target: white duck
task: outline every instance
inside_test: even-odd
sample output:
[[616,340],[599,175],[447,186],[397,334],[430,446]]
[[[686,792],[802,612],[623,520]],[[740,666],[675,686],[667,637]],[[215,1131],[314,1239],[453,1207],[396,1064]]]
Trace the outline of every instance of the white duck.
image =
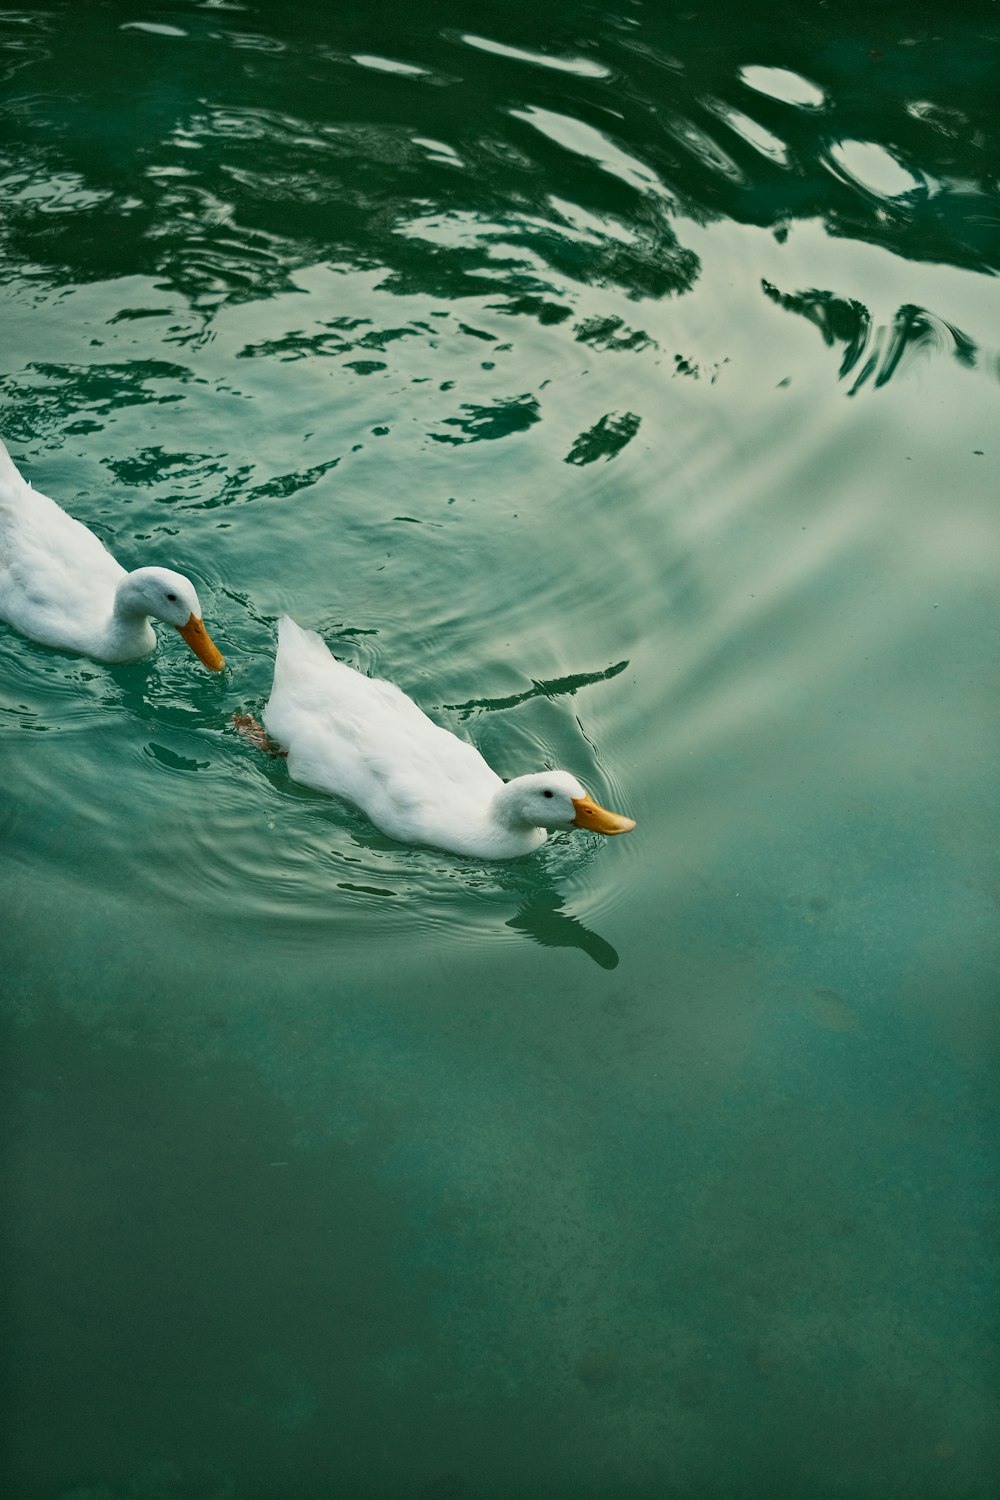
[[174,626],[206,667],[217,672],[225,663],[204,627],[200,603],[192,582],[181,574],[165,568],[145,567],[128,572],[111,556],[95,534],[24,480],[0,441],[0,618],[33,640],[109,662],[132,661],[146,656],[157,646],[150,616]]
[[[548,832],[580,827],[610,835],[631,831],[635,821],[600,808],[573,776],[558,770],[525,775],[506,783],[492,770],[476,749],[432,722],[402,690],[389,682],[369,678],[335,659],[318,635],[281,618],[272,692],[264,713],[266,730],[287,752],[289,774],[296,782],[348,799],[364,811],[379,830],[402,842],[432,845],[454,853],[482,858],[510,858],[530,853],[544,843]],[[244,729],[255,721],[242,719]]]

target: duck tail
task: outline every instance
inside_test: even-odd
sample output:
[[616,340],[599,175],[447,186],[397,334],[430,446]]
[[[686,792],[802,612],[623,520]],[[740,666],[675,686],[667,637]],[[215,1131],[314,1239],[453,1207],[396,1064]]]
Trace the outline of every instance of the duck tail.
[[14,463],[4,442],[0,438],[0,483],[7,484],[12,482],[25,483],[19,471]]
[[278,632],[278,649],[280,654],[281,649],[303,651],[314,655],[329,656],[329,650],[317,632],[302,628],[286,614],[279,619]]
[[332,670],[336,670],[339,665],[329,648],[318,633],[301,627],[286,615],[281,617],[278,630],[278,647],[275,662],[275,684],[287,680],[303,681],[303,675],[317,675],[322,679]]

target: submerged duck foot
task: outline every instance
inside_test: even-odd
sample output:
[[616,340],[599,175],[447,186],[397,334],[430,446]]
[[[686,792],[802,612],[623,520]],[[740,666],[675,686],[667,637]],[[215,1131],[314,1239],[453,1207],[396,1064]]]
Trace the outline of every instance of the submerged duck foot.
[[287,751],[281,749],[268,735],[262,723],[250,714],[233,714],[230,719],[234,727],[250,744],[262,751],[277,757],[287,757]]

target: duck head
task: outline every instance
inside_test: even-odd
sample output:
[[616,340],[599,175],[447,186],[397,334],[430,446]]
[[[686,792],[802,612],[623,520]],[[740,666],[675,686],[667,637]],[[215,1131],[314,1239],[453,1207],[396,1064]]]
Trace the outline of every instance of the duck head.
[[549,831],[556,831],[583,828],[609,836],[628,832],[636,826],[634,820],[603,808],[594,801],[575,778],[563,771],[553,770],[518,777],[507,783],[499,797],[509,821]]
[[119,586],[116,598],[116,609],[125,614],[139,614],[157,619],[175,627],[198,658],[212,671],[222,671],[224,660],[205,629],[201,608],[194,585],[183,575],[169,569],[158,567],[142,567],[129,573]]

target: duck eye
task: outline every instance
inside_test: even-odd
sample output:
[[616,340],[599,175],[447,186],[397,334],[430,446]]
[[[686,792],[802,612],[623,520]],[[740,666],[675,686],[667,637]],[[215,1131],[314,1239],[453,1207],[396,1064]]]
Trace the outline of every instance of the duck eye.
[[176,602],[178,596],[174,593],[167,593],[166,597],[168,601]]
[[545,789],[543,792],[543,796],[547,798],[552,798],[554,794],[551,790]]

